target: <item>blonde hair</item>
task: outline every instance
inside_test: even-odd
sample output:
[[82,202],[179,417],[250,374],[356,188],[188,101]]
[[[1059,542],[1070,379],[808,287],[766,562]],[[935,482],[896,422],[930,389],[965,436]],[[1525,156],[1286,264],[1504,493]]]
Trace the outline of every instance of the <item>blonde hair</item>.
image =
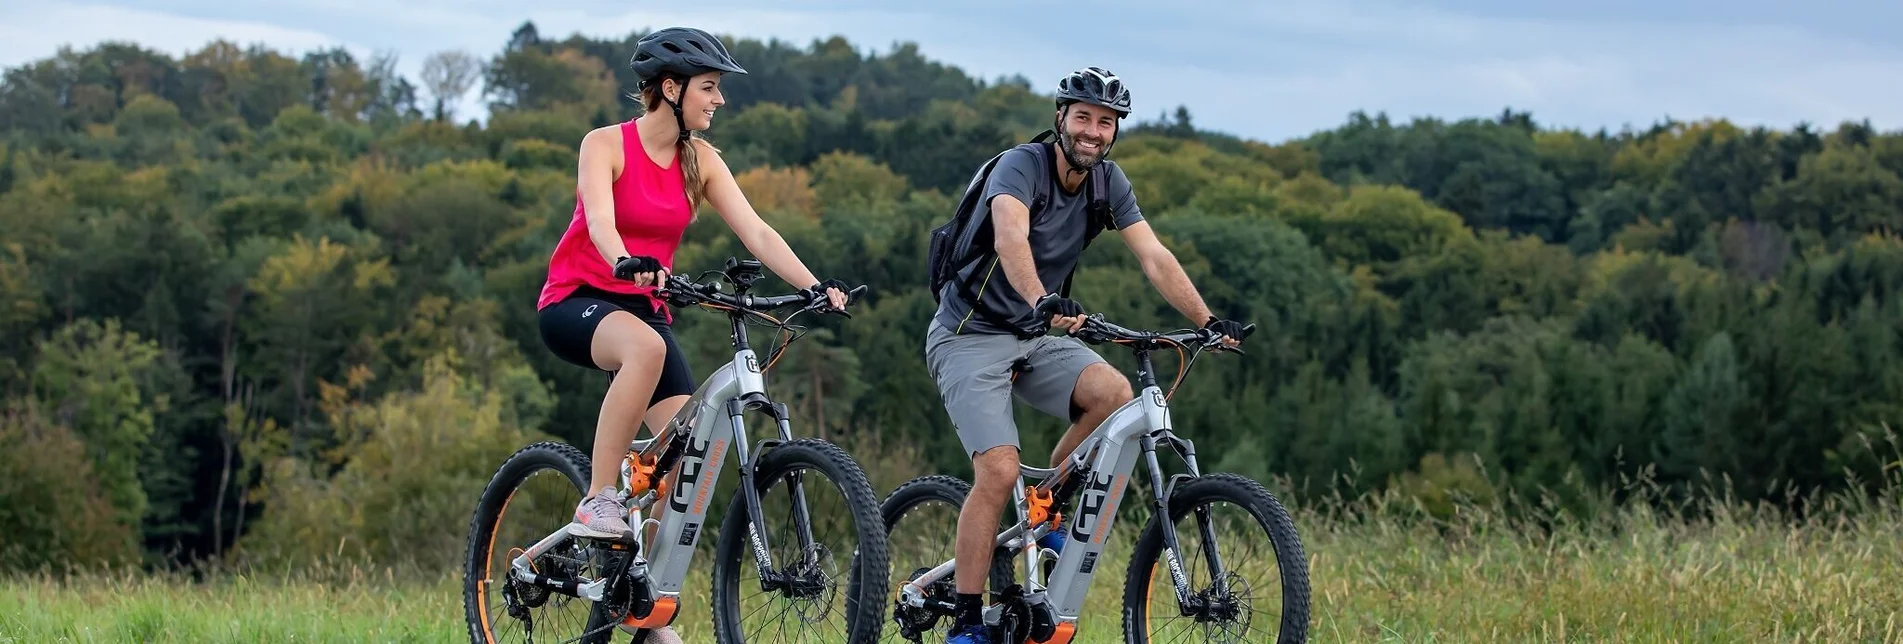
[[[697,157],[697,146],[687,139],[680,139],[677,143],[677,157],[682,169],[686,195],[690,202],[690,210],[697,211],[706,197]],[[639,100],[644,109],[644,113],[653,113],[662,108],[663,100],[661,84],[657,82],[649,85],[641,90]],[[687,85],[684,79],[677,79],[683,98]],[[697,133],[690,133],[690,138],[699,140],[705,143],[706,139]]]

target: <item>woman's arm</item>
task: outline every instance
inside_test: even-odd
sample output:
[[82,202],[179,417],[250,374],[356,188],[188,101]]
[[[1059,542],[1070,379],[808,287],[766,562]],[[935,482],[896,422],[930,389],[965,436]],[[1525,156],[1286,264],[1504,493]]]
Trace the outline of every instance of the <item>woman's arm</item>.
[[614,131],[606,127],[590,131],[584,138],[580,147],[577,174],[577,188],[583,207],[590,238],[607,263],[612,265],[621,257],[629,254],[616,228],[612,185],[614,178],[613,163],[619,153],[611,137]]
[[[630,255],[616,226],[612,186],[614,179],[614,163],[622,156],[620,146],[614,139],[619,131],[611,126],[590,131],[584,138],[580,147],[577,174],[577,188],[582,204],[590,239],[609,266],[618,270],[618,259]],[[629,276],[637,286],[646,286],[661,283],[667,273],[663,270],[658,273],[650,272],[638,273]]]
[[[818,284],[819,280],[801,261],[778,232],[758,216],[740,189],[729,168],[710,144],[694,139],[708,200],[734,232],[745,247],[767,267],[790,284],[803,288]],[[844,309],[846,295],[838,289],[828,289],[834,307]]]

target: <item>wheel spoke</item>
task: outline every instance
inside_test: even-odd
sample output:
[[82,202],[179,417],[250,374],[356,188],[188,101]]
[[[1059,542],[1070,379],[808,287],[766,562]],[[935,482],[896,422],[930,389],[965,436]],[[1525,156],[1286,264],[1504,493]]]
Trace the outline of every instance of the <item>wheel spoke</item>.
[[[487,526],[472,532],[469,538],[477,541],[470,550],[480,561],[467,562],[465,585],[473,591],[467,611],[473,620],[485,615],[488,623],[479,625],[498,642],[530,641],[551,642],[574,639],[586,632],[594,603],[516,581],[511,576],[511,560],[535,543],[568,523],[584,489],[589,469],[587,457],[568,444],[548,442],[525,447],[502,464],[475,512]],[[553,576],[587,579],[602,576],[588,542],[567,541],[536,558],[531,564],[537,572]],[[528,622],[509,614],[511,603],[528,616]]]
[[[751,637],[764,633],[778,641],[851,640],[855,629],[875,633],[880,624],[855,625],[850,622],[867,599],[850,597],[845,588],[849,577],[857,571],[855,553],[884,553],[883,547],[859,542],[863,531],[882,537],[876,517],[876,500],[862,484],[855,490],[832,475],[845,461],[842,452],[816,441],[795,441],[775,448],[761,459],[761,471],[756,474],[762,515],[758,525],[770,548],[776,570],[766,572],[779,577],[780,587],[767,592],[738,592],[760,587],[760,571],[754,566],[744,509],[735,504],[737,514],[723,526],[721,546],[729,577],[716,579],[716,609],[733,616],[715,620],[726,630]],[[861,580],[861,592],[881,595],[889,579]],[[793,480],[799,480],[802,495],[793,494]],[[864,507],[855,509],[851,498],[856,494]]]
[[[1140,546],[1136,565],[1145,565],[1146,587],[1126,591],[1126,602],[1139,602],[1142,621],[1128,626],[1147,631],[1149,641],[1158,644],[1181,641],[1233,642],[1259,632],[1275,635],[1283,626],[1284,605],[1305,611],[1307,597],[1284,597],[1282,562],[1286,555],[1298,569],[1291,571],[1300,583],[1293,589],[1306,593],[1306,566],[1296,555],[1301,551],[1286,528],[1286,513],[1253,483],[1230,474],[1198,479],[1178,489],[1171,508],[1181,550],[1177,555],[1190,585],[1186,590],[1195,611],[1191,616],[1181,616],[1175,596],[1175,583],[1161,559],[1162,552],[1153,545]],[[1306,612],[1293,615],[1295,624],[1305,628]],[[1265,542],[1270,549],[1270,557],[1258,557]],[[1146,533],[1144,544],[1161,541]],[[1212,560],[1220,562],[1221,574],[1212,569]],[[1200,513],[1208,516],[1206,536]]]

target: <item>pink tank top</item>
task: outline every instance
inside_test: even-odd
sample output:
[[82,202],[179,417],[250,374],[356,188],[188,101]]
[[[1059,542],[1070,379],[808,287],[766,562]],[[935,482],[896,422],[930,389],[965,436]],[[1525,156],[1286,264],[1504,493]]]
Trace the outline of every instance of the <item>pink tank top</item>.
[[[634,119],[620,124],[623,141],[624,170],[611,186],[616,229],[631,256],[651,255],[672,273],[674,256],[693,213],[683,189],[684,181],[678,155],[666,168],[659,165],[644,151]],[[652,295],[653,287],[639,287],[613,276],[611,263],[602,257],[590,238],[583,204],[577,189],[576,208],[569,224],[550,258],[547,278],[537,303],[538,310],[560,301],[583,284],[613,293],[645,296],[671,322],[673,318],[663,302]]]

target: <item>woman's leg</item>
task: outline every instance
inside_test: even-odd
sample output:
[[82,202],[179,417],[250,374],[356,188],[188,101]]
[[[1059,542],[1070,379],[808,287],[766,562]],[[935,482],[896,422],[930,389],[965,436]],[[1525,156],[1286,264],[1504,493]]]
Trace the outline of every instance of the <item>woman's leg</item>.
[[620,464],[635,436],[648,407],[655,385],[661,374],[666,347],[659,335],[645,323],[626,311],[612,311],[604,318],[591,341],[591,353],[598,367],[616,373],[601,406],[593,449],[590,495],[617,482]]
[[590,489],[575,518],[595,536],[615,536],[631,534],[620,498],[626,492],[617,490],[615,495],[603,496],[601,491],[613,489],[619,477],[619,467],[636,434],[662,370],[666,349],[659,335],[645,323],[626,311],[615,310],[606,314],[595,330],[591,343],[591,353],[597,367],[615,373],[601,407],[593,445]]
[[691,368],[687,365],[684,354],[674,337],[671,325],[659,320],[652,319],[652,314],[648,321],[652,330],[659,336],[665,348],[665,359],[653,390],[653,401],[644,420],[651,433],[658,435],[691,396],[698,386]]

